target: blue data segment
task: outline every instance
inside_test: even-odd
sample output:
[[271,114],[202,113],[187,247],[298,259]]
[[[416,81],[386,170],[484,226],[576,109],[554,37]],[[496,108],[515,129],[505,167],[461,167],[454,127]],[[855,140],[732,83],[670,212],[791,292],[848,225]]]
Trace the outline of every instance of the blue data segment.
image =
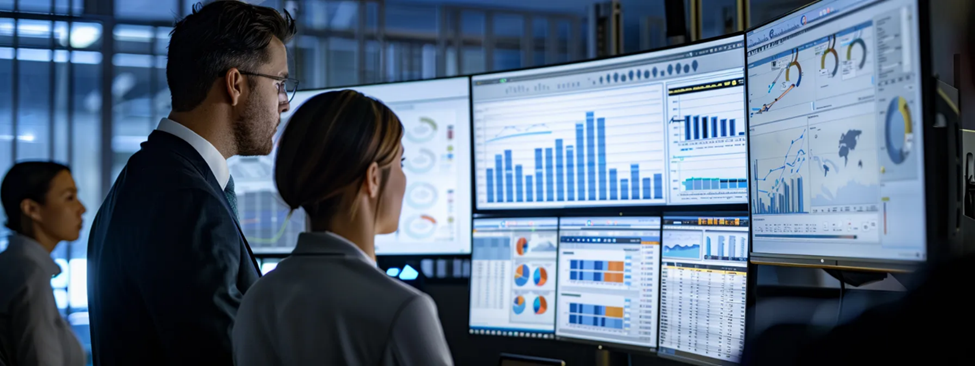
[[736,75],[708,83],[691,85],[672,85],[668,91],[669,118],[668,116],[670,197],[671,204],[699,204],[742,203],[746,201],[748,183],[746,165],[746,137],[744,109],[744,80]]
[[[638,87],[582,100],[568,96],[545,97],[530,105],[510,105],[505,102],[492,103],[495,113],[487,114],[482,122],[484,130],[476,135],[475,142],[480,152],[476,158],[478,207],[499,209],[569,207],[631,206],[666,203],[663,121],[661,108],[648,108],[649,104],[661,104],[662,87],[658,84]],[[613,104],[612,110],[601,106]]]

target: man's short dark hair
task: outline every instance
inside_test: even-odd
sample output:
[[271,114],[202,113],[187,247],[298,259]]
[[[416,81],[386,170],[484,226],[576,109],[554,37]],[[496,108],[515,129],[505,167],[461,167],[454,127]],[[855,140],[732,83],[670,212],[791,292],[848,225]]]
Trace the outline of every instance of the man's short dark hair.
[[23,216],[20,206],[23,200],[29,199],[41,204],[45,204],[47,194],[54,178],[62,171],[70,171],[68,166],[53,162],[42,161],[18,162],[7,172],[0,184],[0,197],[7,219],[5,225],[11,230],[22,234],[23,222],[21,221]]
[[177,112],[189,111],[200,105],[206,98],[214,81],[223,76],[231,67],[253,72],[257,67],[269,61],[270,56],[266,50],[274,36],[284,43],[289,42],[296,30],[293,18],[286,10],[283,16],[274,9],[249,4],[233,0],[211,2],[204,6],[200,3],[194,5],[192,14],[177,22],[170,36],[166,74],[172,98],[172,109]]

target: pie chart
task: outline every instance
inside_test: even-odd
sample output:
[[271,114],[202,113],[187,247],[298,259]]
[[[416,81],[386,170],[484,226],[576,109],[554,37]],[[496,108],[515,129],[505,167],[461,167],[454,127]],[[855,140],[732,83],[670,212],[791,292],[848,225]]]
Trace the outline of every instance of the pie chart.
[[546,270],[542,267],[538,267],[534,272],[533,276],[533,280],[537,287],[538,286],[543,286],[547,281],[547,274]]
[[516,245],[516,249],[517,253],[519,256],[523,256],[528,250],[528,243],[526,239],[522,237],[517,240]]
[[913,136],[911,116],[907,101],[902,97],[896,97],[892,99],[887,111],[886,120],[886,146],[887,152],[891,160],[895,164],[902,164],[906,159],[911,150],[911,146],[913,141]]
[[[533,307],[535,314],[540,315],[545,313],[547,309],[547,302],[543,296],[540,296],[536,297],[534,302]],[[521,297],[520,295],[519,298]]]
[[530,271],[529,266],[523,264],[515,268],[515,284],[520,287],[526,285],[529,279]]
[[515,297],[513,306],[512,310],[513,310],[515,314],[520,314],[525,310],[526,306],[526,302],[524,298],[525,297],[519,295],[519,296]]

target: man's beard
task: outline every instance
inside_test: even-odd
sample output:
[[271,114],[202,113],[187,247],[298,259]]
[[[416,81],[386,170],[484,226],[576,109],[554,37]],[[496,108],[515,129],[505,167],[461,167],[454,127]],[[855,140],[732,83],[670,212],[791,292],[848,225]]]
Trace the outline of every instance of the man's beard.
[[[248,156],[267,155],[271,153],[273,146],[273,136],[280,121],[280,116],[275,116],[257,107],[257,103],[249,102],[245,109],[241,119],[236,122],[234,126],[234,135],[238,148],[237,155],[242,156]],[[272,123],[275,119],[277,123]]]

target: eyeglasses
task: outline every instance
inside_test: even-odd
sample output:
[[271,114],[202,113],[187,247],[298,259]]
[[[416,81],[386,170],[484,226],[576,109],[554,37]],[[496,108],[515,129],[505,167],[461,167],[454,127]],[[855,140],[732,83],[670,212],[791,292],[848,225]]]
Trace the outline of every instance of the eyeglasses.
[[277,76],[263,74],[243,71],[240,71],[241,74],[269,78],[278,81],[277,86],[279,97],[284,96],[283,101],[280,97],[278,101],[282,103],[286,102],[290,103],[293,99],[299,83],[297,79]]

